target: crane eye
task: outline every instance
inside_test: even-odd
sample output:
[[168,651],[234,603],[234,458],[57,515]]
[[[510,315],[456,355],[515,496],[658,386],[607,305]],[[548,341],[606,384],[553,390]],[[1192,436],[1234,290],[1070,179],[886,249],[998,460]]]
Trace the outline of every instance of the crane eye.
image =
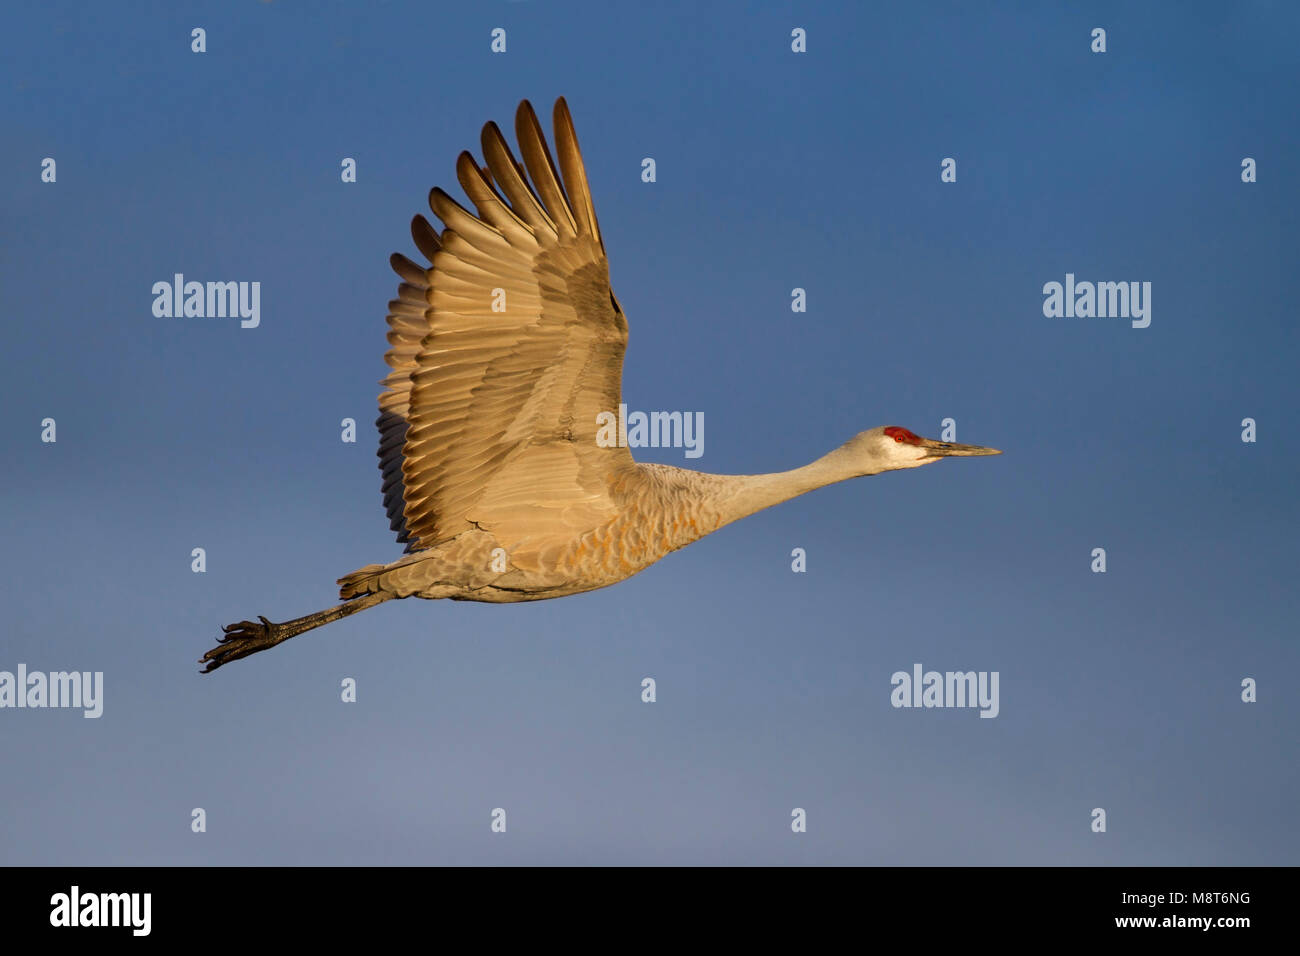
[[897,426],[889,426],[884,429],[884,434],[892,438],[898,443],[906,443],[914,445],[918,445],[922,444],[924,440],[907,429]]

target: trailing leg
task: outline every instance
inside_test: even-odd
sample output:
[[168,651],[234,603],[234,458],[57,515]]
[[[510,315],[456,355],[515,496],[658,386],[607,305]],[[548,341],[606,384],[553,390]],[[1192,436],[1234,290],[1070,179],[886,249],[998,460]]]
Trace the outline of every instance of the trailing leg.
[[222,665],[272,647],[299,634],[343,618],[388,600],[392,595],[384,593],[371,593],[328,609],[281,623],[274,623],[259,615],[258,622],[242,621],[223,628],[224,635],[218,639],[218,646],[206,652],[199,662],[207,665],[202,673],[210,673]]

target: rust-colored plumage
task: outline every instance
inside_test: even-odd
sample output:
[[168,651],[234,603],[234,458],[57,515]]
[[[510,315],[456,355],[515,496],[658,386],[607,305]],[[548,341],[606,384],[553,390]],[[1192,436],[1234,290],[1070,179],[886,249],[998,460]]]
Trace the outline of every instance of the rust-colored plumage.
[[921,465],[945,456],[995,454],[994,449],[894,437],[906,429],[871,429],[802,469],[756,477],[715,475],[635,462],[626,447],[603,447],[597,442],[598,416],[618,409],[628,325],[609,284],[608,263],[569,109],[561,98],[553,110],[557,167],[531,105],[525,100],[516,113],[516,135],[523,161],[518,163],[495,123],[483,127],[484,169],[465,151],[457,160],[458,180],[476,210],[472,214],[440,189],[431,190],[429,205],[444,227],[440,233],[421,215],[412,222],[412,236],[428,267],[395,253],[390,262],[402,281],[388,311],[389,373],[379,400],[380,464],[386,513],[407,554],[392,563],[368,565],[339,579],[342,605],[288,622],[246,621],[225,628],[218,645],[201,658],[207,671],[391,598],[420,597],[507,603],[564,596],[615,584],[718,527],[799,494],[847,478]]

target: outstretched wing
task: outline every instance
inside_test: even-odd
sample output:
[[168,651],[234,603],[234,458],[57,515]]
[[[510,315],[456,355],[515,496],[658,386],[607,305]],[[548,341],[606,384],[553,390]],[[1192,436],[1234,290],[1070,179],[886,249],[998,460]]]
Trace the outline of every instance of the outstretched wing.
[[615,514],[609,488],[634,465],[627,448],[597,445],[597,415],[618,410],[627,325],[609,287],[607,262],[570,113],[562,97],[555,105],[554,125],[559,174],[531,105],[525,100],[516,113],[516,130],[524,165],[518,164],[494,122],[483,127],[484,170],[465,151],[457,160],[458,179],[478,213],[471,214],[438,188],[430,192],[430,208],[445,227],[440,235],[420,216],[412,225],[415,242],[432,264],[426,269],[400,255],[391,260],[403,282],[389,308],[389,373],[380,400],[380,455],[386,506],[393,529],[409,551],[425,549],[476,526],[494,532],[506,547],[525,540],[541,546],[548,535],[573,536]]

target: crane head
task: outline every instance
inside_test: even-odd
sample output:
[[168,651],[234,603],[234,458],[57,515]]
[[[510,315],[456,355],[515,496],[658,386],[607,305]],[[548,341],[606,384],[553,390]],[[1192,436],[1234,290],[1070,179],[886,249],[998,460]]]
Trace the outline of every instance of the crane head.
[[999,449],[924,438],[901,426],[882,426],[859,434],[845,446],[859,457],[866,458],[870,469],[863,472],[869,474],[885,471],[916,467],[934,462],[946,457],[984,456],[1002,454]]

